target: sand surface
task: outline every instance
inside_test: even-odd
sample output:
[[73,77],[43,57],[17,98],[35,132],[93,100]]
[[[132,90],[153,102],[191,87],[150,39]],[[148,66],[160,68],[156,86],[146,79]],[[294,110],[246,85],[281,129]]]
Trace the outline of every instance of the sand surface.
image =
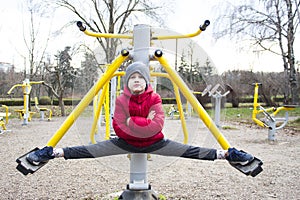
[[[290,130],[285,129],[277,131],[276,142],[268,142],[267,129],[258,128],[255,124],[242,124],[231,122],[222,122],[228,126],[235,129],[220,130],[232,146],[251,153],[263,161],[263,172],[256,177],[246,176],[231,166],[225,161],[203,161],[151,155],[152,161],[148,161],[148,181],[151,185],[153,190],[169,199],[283,199],[300,199],[300,155],[300,134]],[[11,119],[8,127],[11,131],[0,135],[1,157],[0,199],[111,199],[124,191],[129,181],[129,161],[126,155],[121,155],[103,158],[74,160],[55,159],[51,161],[35,173],[25,176],[16,170],[16,158],[36,147],[43,147],[66,119],[63,117],[56,117],[50,122],[34,119],[26,126],[21,126],[21,121],[17,119]],[[92,120],[87,117],[80,117],[56,146],[60,147],[80,145],[89,143],[89,136]],[[220,148],[220,146],[212,136],[208,130],[199,119],[191,118],[187,123],[189,134],[189,143],[206,147]],[[181,142],[183,137],[180,121],[167,119],[165,125],[164,132],[168,138]],[[97,136],[100,141],[103,137],[104,125]]]

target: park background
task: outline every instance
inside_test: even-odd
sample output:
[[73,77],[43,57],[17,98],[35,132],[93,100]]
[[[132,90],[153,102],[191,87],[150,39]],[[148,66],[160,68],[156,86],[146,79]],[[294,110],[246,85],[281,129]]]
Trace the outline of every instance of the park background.
[[[299,109],[289,112],[291,117],[285,129],[278,131],[277,142],[270,144],[267,140],[267,130],[259,127],[251,121],[254,89],[252,83],[258,82],[262,83],[259,100],[264,107],[279,106],[286,104],[299,105],[299,1],[235,1],[235,3],[214,1],[84,1],[5,1],[5,6],[1,7],[1,16],[0,83],[0,103],[8,105],[11,113],[7,134],[1,134],[1,146],[7,151],[0,151],[4,160],[1,181],[1,193],[5,199],[72,199],[76,198],[95,199],[104,198],[107,194],[122,190],[128,181],[126,172],[101,164],[101,170],[98,163],[106,163],[110,166],[114,166],[119,158],[98,161],[53,162],[33,176],[25,179],[15,168],[15,158],[37,146],[43,146],[90,88],[122,47],[130,45],[122,40],[105,40],[88,37],[78,30],[75,23],[80,19],[88,29],[99,32],[122,33],[129,33],[135,24],[144,23],[153,26],[154,34],[178,33],[182,34],[194,32],[208,18],[212,24],[199,36],[190,40],[178,41],[179,48],[175,51],[176,41],[158,44],[169,51],[170,57],[179,74],[193,91],[202,92],[209,85],[221,84],[220,93],[230,92],[223,103],[222,116],[223,131],[232,143],[262,158],[265,170],[262,175],[253,180],[239,173],[226,166],[219,162],[215,164],[197,163],[193,161],[173,160],[155,172],[151,172],[151,181],[156,190],[171,199],[214,199],[218,198],[231,199],[297,199],[299,192],[298,176],[299,162],[296,152],[299,152]],[[12,94],[7,95],[7,91],[15,84],[21,84],[26,78],[35,81],[44,81],[47,85],[43,84],[33,85],[31,95],[31,109],[35,111],[33,98],[37,96],[41,105],[53,110],[53,120],[49,122],[40,121],[38,111],[28,126],[22,126],[17,114],[13,110],[22,108],[23,100],[22,87],[16,88]],[[83,115],[60,145],[70,145],[87,143],[82,127],[87,127],[92,120]],[[162,79],[158,81],[157,90],[164,100],[166,110],[174,101],[173,87],[169,81]],[[199,120],[195,124],[188,124],[189,128],[204,133],[204,139],[191,135],[193,143],[203,145],[209,140],[209,146],[219,146],[208,138],[210,134]],[[200,94],[194,94],[213,118],[214,99]],[[280,12],[281,26],[277,29],[267,29],[263,26],[272,22],[276,9]],[[167,120],[165,133],[172,136],[171,128],[177,127],[176,133],[180,133],[179,120]],[[118,164],[127,169],[128,163],[122,158]],[[279,36],[283,36],[282,50],[280,46]],[[126,12],[126,5],[131,5],[131,10]],[[91,116],[91,106],[87,112]],[[230,185],[231,189],[222,190]],[[96,177],[101,181],[92,181]],[[287,26],[291,21],[293,26]],[[91,183],[89,188],[86,183]],[[66,193],[71,188],[72,192]],[[100,4],[93,6],[95,2]],[[159,70],[159,66],[154,67]]]
[[[212,23],[201,36],[189,40],[154,43],[171,52],[172,64],[193,91],[201,92],[209,85],[221,84],[223,93],[230,90],[227,101],[231,102],[233,107],[238,107],[243,102],[252,103],[249,97],[253,96],[253,88],[251,84],[257,82],[262,83],[260,89],[261,101],[268,106],[277,106],[281,104],[299,104],[299,41],[299,1],[291,1],[290,5],[282,1],[238,1],[234,3],[213,1],[200,1],[198,7],[197,1],[130,1],[126,2],[110,1],[106,5],[103,0],[98,3],[92,1],[84,3],[60,0],[58,1],[11,1],[2,8],[3,22],[0,27],[2,44],[0,62],[1,77],[0,88],[1,100],[8,98],[22,98],[21,88],[16,88],[12,95],[7,96],[7,92],[14,84],[21,84],[26,77],[31,81],[44,81],[48,87],[39,85],[33,87],[31,97],[37,96],[41,104],[52,104],[54,99],[58,99],[61,106],[64,98],[80,99],[89,89],[105,69],[106,65],[112,61],[122,47],[130,47],[127,41],[110,39],[106,40],[87,37],[79,31],[75,24],[79,20],[83,21],[86,27],[92,31],[116,33],[129,33],[133,26],[140,23],[151,24],[154,34],[178,33],[183,34],[194,32],[208,18]],[[158,92],[165,98],[174,98],[172,86],[168,81],[159,80]],[[210,99],[196,95],[201,103],[207,103]],[[276,22],[276,10],[281,20]],[[66,115],[61,107],[62,115]]]

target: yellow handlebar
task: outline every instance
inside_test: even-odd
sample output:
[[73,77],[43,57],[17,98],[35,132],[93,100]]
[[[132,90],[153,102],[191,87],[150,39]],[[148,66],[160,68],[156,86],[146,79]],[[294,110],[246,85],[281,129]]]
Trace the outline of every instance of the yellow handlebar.
[[30,86],[34,84],[42,84],[45,82],[43,81],[32,81],[34,82],[29,82],[29,84],[24,83],[22,84],[16,84],[13,86],[11,88],[7,93],[8,95],[11,94],[12,90],[17,87],[23,87]]
[[30,82],[30,85],[35,84],[43,84],[45,82],[43,81],[36,81],[34,82]]
[[209,20],[206,20],[203,25],[200,26],[198,30],[194,33],[182,35],[175,35],[171,36],[173,35],[167,36],[159,36],[153,37],[150,39],[155,40],[159,40],[172,39],[189,38],[193,37],[198,36],[201,32],[206,30],[207,26],[209,26],[210,22]]
[[283,110],[284,111],[290,111],[295,109],[297,107],[295,106],[283,106],[276,108],[274,112],[273,113],[274,116],[279,112]]
[[6,120],[5,124],[9,123],[8,122],[8,118],[10,114],[9,115],[9,111],[8,106],[2,104],[2,106],[0,103],[0,107],[3,107],[5,110],[5,122]]
[[[86,27],[84,27],[81,21],[78,21],[77,24],[78,28],[86,34],[86,35],[94,37],[114,38],[127,39],[133,39],[133,36],[131,35],[120,34],[106,33],[97,33],[86,30]],[[205,20],[205,22],[199,28],[199,30],[198,30],[194,33],[182,35],[178,35],[162,36],[158,36],[150,38],[153,40],[159,40],[172,39],[189,38],[194,37],[200,34],[201,32],[206,30],[207,26],[209,26],[210,22],[209,20]]]
[[21,84],[17,84],[13,86],[12,87],[7,93],[8,95],[11,94],[12,90],[17,87],[21,87],[23,85]]
[[85,28],[80,20],[79,22],[78,20],[77,25],[81,32],[82,31],[87,35],[94,37],[98,37],[111,38],[118,38],[122,39],[120,38],[127,39],[131,39],[134,37],[131,35],[120,34],[106,33],[99,33],[91,32],[87,30],[86,31],[86,26]]

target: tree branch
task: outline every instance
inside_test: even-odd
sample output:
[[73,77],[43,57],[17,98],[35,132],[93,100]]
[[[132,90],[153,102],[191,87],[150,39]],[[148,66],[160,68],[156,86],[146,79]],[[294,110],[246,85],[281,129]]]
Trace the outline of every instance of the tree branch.
[[53,87],[45,82],[42,83],[42,84],[49,88],[53,94],[56,98],[59,98],[59,96],[53,88]]

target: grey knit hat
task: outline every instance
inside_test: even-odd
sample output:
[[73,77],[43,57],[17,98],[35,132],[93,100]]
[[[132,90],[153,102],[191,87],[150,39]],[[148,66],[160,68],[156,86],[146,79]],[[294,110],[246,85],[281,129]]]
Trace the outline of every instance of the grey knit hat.
[[139,62],[135,62],[131,64],[126,68],[125,81],[126,86],[128,85],[128,81],[130,76],[134,73],[137,72],[142,75],[146,82],[146,85],[149,85],[150,81],[150,74],[149,67],[144,64],[145,63]]

